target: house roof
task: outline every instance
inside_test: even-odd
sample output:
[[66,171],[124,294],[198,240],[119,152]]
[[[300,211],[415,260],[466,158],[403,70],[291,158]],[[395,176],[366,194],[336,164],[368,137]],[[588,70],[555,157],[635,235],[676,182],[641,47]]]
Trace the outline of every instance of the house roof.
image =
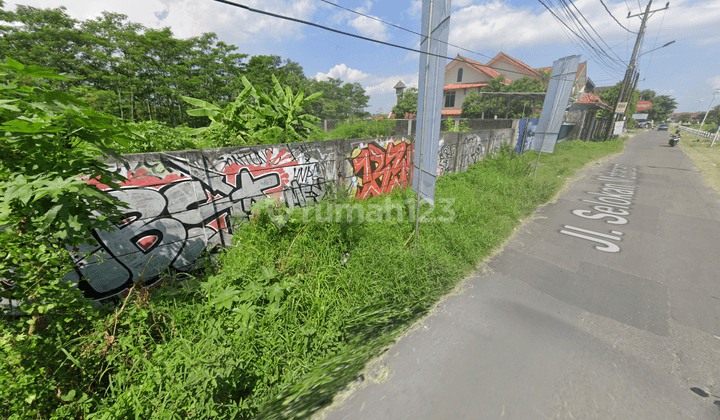
[[456,84],[446,85],[444,86],[444,90],[457,90],[467,88],[471,88],[487,86],[489,84],[487,83],[467,83],[465,84]]
[[636,112],[643,111],[645,111],[651,108],[652,108],[653,104],[652,102],[646,101],[638,101],[637,104],[636,108]]
[[450,109],[448,110],[443,110],[441,111],[441,115],[460,115],[462,111],[461,109]]
[[527,75],[530,76],[541,77],[541,75],[538,71],[534,69],[522,62],[500,51],[495,57],[488,62],[487,66],[495,66],[499,62],[503,60],[509,61],[511,63],[524,70]]
[[573,106],[590,105],[597,106],[601,108],[610,110],[612,107],[602,101],[596,94],[592,93],[585,93],[580,99],[573,103]]
[[[469,59],[458,54],[455,60],[451,61],[446,67],[446,73],[447,73],[456,66],[460,63],[463,63],[470,66],[473,69],[478,72],[486,75],[491,78],[497,78],[501,74],[483,64],[473,60]],[[504,83],[509,85],[512,81],[505,77]]]
[[394,89],[402,89],[406,88],[406,86],[402,81],[398,81],[398,82],[394,87]]
[[[578,68],[576,72],[575,78],[575,82],[579,78],[581,73],[587,66],[587,61],[585,62],[579,63]],[[540,71],[551,72],[552,70],[552,66],[549,67],[537,68],[536,71]]]

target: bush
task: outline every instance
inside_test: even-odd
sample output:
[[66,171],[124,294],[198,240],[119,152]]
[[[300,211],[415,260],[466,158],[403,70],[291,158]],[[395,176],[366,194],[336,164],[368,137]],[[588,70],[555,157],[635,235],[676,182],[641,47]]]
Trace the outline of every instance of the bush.
[[[0,145],[0,263],[0,297],[19,305],[17,317],[2,316],[0,343],[0,417],[13,419],[43,416],[58,409],[58,405],[80,398],[80,390],[92,385],[97,368],[93,363],[81,364],[65,349],[70,342],[91,330],[98,315],[76,286],[62,279],[73,265],[67,249],[79,247],[87,240],[94,245],[94,239],[87,239],[92,229],[109,230],[122,220],[118,201],[85,181],[90,178],[116,188],[119,176],[108,171],[95,155],[121,157],[111,148],[130,139],[132,135],[115,118],[96,112],[77,99],[61,91],[34,87],[38,79],[45,78],[66,81],[70,79],[43,68],[23,65],[9,58],[1,64],[0,105],[1,134]],[[60,407],[59,413],[73,417]]]
[[329,140],[337,138],[352,139],[372,138],[394,136],[395,134],[396,120],[388,119],[375,119],[371,120],[362,120],[341,122],[332,130],[328,132],[319,132],[312,135],[310,140]]

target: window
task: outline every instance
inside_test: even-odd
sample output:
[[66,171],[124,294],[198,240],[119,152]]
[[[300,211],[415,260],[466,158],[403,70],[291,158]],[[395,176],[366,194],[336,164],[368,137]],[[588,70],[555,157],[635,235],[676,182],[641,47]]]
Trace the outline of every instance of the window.
[[450,108],[454,107],[455,101],[455,93],[456,92],[452,91],[448,93],[447,93],[445,97],[445,103],[444,107],[449,108]]
[[463,72],[463,68],[460,68],[458,69],[457,82],[461,82],[462,80]]

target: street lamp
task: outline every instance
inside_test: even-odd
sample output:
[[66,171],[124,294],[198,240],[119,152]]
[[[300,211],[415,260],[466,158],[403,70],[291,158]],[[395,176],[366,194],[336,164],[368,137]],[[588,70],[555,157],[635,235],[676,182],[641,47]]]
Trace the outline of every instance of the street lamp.
[[638,56],[638,58],[641,56],[654,51],[668,46],[676,42],[673,40],[661,46],[648,51],[644,52]]
[[699,135],[699,131],[700,132],[709,112],[713,102],[715,98],[720,92],[719,90],[717,90],[713,93],[713,97],[711,99],[710,104],[708,108],[708,110],[705,114],[703,119],[700,125],[696,134]]

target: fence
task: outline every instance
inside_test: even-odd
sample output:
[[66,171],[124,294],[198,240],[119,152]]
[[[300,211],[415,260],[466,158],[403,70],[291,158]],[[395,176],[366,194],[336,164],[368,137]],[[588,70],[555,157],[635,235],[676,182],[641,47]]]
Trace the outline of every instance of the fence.
[[[413,136],[347,140],[339,139],[329,141],[127,155],[124,161],[107,161],[110,168],[128,179],[116,191],[93,180],[88,181],[130,205],[121,224],[112,232],[98,231],[92,233],[98,245],[84,244],[76,252],[70,251],[76,267],[65,278],[78,285],[87,297],[100,301],[124,294],[141,275],[147,285],[156,284],[162,271],[171,270],[185,272],[195,268],[205,250],[230,245],[233,231],[231,217],[247,218],[252,204],[267,197],[275,197],[290,207],[303,207],[320,201],[330,193],[333,184],[355,197],[366,198],[389,192],[395,188],[406,188],[412,181]],[[510,128],[460,133],[441,133],[437,172],[441,174],[465,170],[507,142],[514,144],[514,131]]]
[[679,125],[675,125],[679,128],[683,130],[691,133],[701,137],[710,138],[715,135],[715,133],[704,131],[702,131],[698,129],[694,129],[686,127]]

